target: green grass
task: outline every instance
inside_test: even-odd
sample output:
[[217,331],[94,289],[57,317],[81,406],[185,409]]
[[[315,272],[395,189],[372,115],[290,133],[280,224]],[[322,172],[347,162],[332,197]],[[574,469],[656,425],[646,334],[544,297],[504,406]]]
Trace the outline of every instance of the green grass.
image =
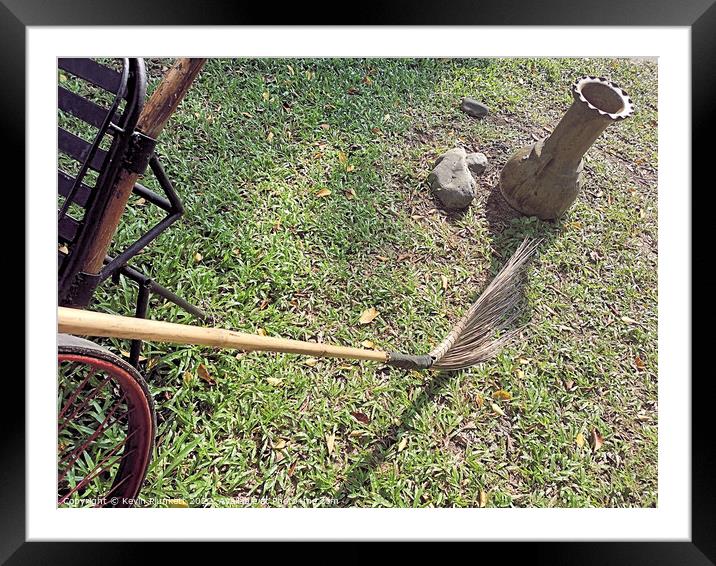
[[[221,326],[270,335],[356,346],[368,339],[379,348],[422,353],[439,341],[527,234],[546,237],[525,285],[526,325],[518,340],[492,360],[472,369],[448,375],[399,371],[372,364],[261,353],[239,354],[205,348],[148,344],[145,373],[159,410],[157,446],[142,496],[221,504],[285,506],[479,506],[481,497],[487,506],[646,507],[657,504],[657,80],[655,63],[612,59],[414,60],[211,60],[162,135],[158,152],[186,207],[186,215],[133,262],[162,284],[210,312]],[[608,128],[588,154],[586,188],[560,223],[488,213],[499,171],[513,151],[550,132],[570,103],[569,86],[581,74],[606,75],[628,91],[637,106],[635,117]],[[465,215],[450,218],[435,205],[425,182],[436,156],[459,144],[486,154],[491,165],[478,182],[478,196]],[[115,248],[122,248],[161,216],[133,199],[121,225]],[[132,283],[105,284],[97,294],[93,309],[128,314],[136,292]],[[153,298],[150,318],[179,322],[195,322],[178,307]],[[475,120],[458,111],[464,95],[473,95],[492,108],[486,120]],[[358,325],[359,314],[373,305],[381,314],[371,325]],[[169,61],[149,61],[153,87]],[[204,364],[216,382],[213,386],[196,376],[199,364]],[[595,428],[605,441],[597,451],[588,442]],[[510,400],[492,400],[498,389],[509,391]],[[111,341],[114,351],[128,350],[127,342]],[[358,422],[352,412],[367,414],[369,423]],[[332,192],[325,198],[315,196],[322,187]]]

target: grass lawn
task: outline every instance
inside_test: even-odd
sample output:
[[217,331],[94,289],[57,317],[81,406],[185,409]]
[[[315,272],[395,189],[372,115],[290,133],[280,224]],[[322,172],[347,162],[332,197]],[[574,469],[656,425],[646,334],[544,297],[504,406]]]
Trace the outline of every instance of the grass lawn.
[[[145,374],[157,404],[159,437],[142,497],[183,499],[191,505],[345,506],[648,507],[657,504],[657,70],[654,62],[611,59],[391,60],[266,60],[211,60],[160,138],[159,154],[186,207],[186,215],[132,262],[162,284],[210,312],[219,326],[276,336],[423,353],[439,342],[526,235],[545,237],[525,284],[525,325],[519,339],[493,359],[470,370],[449,374],[405,372],[376,364],[154,344],[145,345]],[[635,117],[609,127],[587,154],[585,191],[557,224],[514,215],[501,204],[495,190],[500,169],[515,150],[549,133],[569,106],[571,82],[583,73],[606,76],[624,88],[636,105]],[[437,156],[458,145],[486,154],[491,164],[478,182],[478,196],[464,215],[447,215],[430,195],[426,179]],[[137,289],[127,281],[102,285],[91,309],[129,315]],[[133,196],[115,245],[125,247],[161,215]],[[196,322],[179,308],[153,297],[149,317],[174,322]],[[489,105],[492,114],[479,121],[457,108],[467,94]],[[171,61],[148,60],[153,87]],[[360,314],[371,306],[381,313],[370,325],[358,324]],[[106,341],[116,352],[129,349],[127,341]],[[198,376],[202,364],[214,383]]]

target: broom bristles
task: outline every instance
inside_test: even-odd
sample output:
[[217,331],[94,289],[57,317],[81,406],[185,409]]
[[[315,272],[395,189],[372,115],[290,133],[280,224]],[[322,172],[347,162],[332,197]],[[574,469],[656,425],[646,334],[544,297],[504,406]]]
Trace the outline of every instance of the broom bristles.
[[[520,284],[522,269],[529,258],[533,255],[541,240],[525,239],[485,290],[443,341],[429,353],[433,360],[432,368],[449,371],[467,368],[488,359],[493,356],[518,333],[519,329],[507,330],[518,317],[519,313],[516,308],[521,299]],[[499,336],[495,337],[497,331],[506,331]]]

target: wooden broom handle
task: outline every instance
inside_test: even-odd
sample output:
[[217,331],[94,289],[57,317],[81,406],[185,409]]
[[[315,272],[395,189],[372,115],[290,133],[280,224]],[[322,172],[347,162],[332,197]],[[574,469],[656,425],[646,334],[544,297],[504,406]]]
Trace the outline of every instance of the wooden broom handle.
[[[183,58],[176,61],[166,74],[157,88],[144,106],[138,120],[137,129],[145,135],[156,139],[187,92],[207,59],[195,59]],[[97,235],[88,245],[88,252],[83,271],[87,273],[96,274],[101,270],[106,255],[139,174],[122,168],[114,184],[112,197],[102,215]]]
[[266,351],[309,355],[313,356],[368,360],[387,362],[388,353],[380,351],[330,345],[244,333],[225,329],[202,327],[100,313],[64,307],[58,307],[59,319],[58,328],[59,332],[99,337],[110,337],[195,345],[202,345],[251,351]]

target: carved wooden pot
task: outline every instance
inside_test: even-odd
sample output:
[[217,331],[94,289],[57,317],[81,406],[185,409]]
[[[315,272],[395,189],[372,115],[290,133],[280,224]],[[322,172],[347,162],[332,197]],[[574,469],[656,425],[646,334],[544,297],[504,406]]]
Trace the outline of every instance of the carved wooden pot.
[[500,175],[500,187],[503,195],[510,205],[525,215],[536,216],[542,219],[554,219],[563,214],[574,202],[582,185],[583,156],[594,142],[611,123],[627,118],[633,114],[634,108],[632,101],[620,87],[604,78],[587,76],[577,79],[572,88],[574,101],[550,136],[517,151],[507,162]]

